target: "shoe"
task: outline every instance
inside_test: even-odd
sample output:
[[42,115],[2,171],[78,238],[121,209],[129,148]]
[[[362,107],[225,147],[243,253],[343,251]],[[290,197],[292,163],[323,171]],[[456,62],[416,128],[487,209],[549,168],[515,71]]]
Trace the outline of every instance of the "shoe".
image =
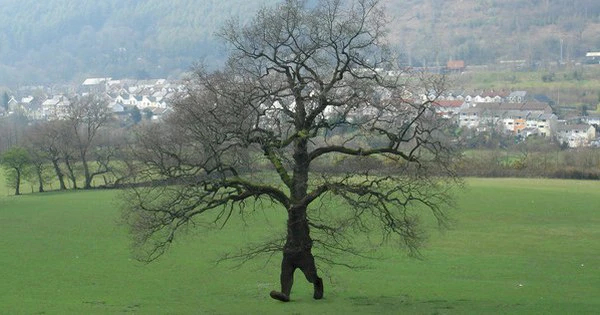
[[281,292],[277,291],[271,291],[270,294],[270,296],[274,299],[284,302],[289,302],[290,300],[289,296]]
[[323,283],[322,278],[317,278],[317,279],[314,284],[314,293],[313,298],[318,300],[323,298],[324,289],[323,288]]

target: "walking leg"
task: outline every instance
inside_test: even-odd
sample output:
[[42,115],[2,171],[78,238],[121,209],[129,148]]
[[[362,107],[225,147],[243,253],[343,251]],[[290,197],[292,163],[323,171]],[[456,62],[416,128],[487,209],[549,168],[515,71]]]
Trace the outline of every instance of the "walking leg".
[[316,267],[313,254],[309,252],[304,255],[300,267],[306,278],[310,283],[313,283],[314,289],[313,299],[322,299],[324,291],[322,278],[318,277]]
[[291,290],[293,283],[293,275],[296,268],[292,261],[284,253],[284,257],[282,261],[281,270],[280,280],[281,284],[281,292],[277,291],[271,291],[270,296],[274,299],[279,300],[283,302],[289,302],[290,298]]

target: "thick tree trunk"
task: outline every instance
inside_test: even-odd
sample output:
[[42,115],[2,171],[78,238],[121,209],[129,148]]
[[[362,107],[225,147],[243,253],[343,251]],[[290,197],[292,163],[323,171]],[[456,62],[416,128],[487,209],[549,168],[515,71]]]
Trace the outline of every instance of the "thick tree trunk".
[[313,255],[311,251],[312,247],[312,240],[310,236],[308,221],[306,215],[306,204],[299,206],[293,206],[288,209],[287,236],[286,242],[284,247],[280,278],[281,284],[281,291],[271,291],[271,297],[278,300],[286,302],[290,301],[291,290],[293,285],[294,273],[296,269],[301,269],[308,282],[313,283],[314,289],[313,297],[320,300],[323,296],[323,284],[322,279],[318,277],[317,270]]
[[310,237],[310,232],[306,212],[307,208],[304,204],[299,206],[291,206],[288,210],[287,233],[286,243],[284,248],[284,252],[292,253],[296,253],[304,251],[310,251],[312,248],[312,240]]
[[44,189],[43,180],[43,176],[41,170],[38,169],[37,171],[38,183],[38,192],[40,192],[41,193],[45,191]]
[[68,172],[69,170],[69,177],[72,182],[73,186],[73,189],[78,189],[76,179],[73,168],[70,162],[70,159],[66,158],[65,159],[65,164],[67,167]]
[[83,155],[82,157],[82,161],[84,172],[85,181],[84,185],[84,189],[91,189],[92,187],[91,185],[92,181],[92,177],[90,173],[89,168],[87,161]]
[[294,273],[296,269],[300,269],[304,274],[307,280],[314,285],[314,292],[313,297],[316,299],[321,299],[323,295],[323,284],[322,279],[318,277],[314,257],[312,253],[312,240],[310,236],[310,232],[307,215],[307,205],[305,199],[307,194],[309,162],[306,140],[298,140],[295,146],[295,155],[294,153],[295,164],[293,182],[291,190],[293,204],[288,209],[287,233],[286,242],[283,251],[283,255],[280,278],[281,284],[281,291],[271,291],[271,297],[281,301],[288,302],[290,297]]
[[19,195],[21,194],[20,191],[21,173],[19,169],[15,169],[16,171],[16,176],[15,191],[15,195]]

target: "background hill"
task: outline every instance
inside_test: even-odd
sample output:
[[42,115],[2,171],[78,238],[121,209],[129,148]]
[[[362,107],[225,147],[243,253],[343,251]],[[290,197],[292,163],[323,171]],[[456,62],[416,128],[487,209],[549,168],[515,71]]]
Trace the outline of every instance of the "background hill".
[[386,0],[388,11],[396,20],[391,39],[398,43],[405,53],[406,62],[416,65],[434,65],[438,62],[443,65],[450,59],[464,59],[469,64],[483,64],[514,60],[524,60],[530,64],[552,61],[582,60],[586,52],[600,49],[600,1],[594,0],[412,0],[404,1]]
[[[195,61],[204,60],[211,63],[220,61],[223,55],[219,41],[212,35],[227,18],[236,17],[245,20],[251,17],[261,5],[275,4],[277,0],[248,1],[230,0],[173,0],[169,1],[155,0],[123,1],[119,0],[4,0],[0,5],[0,85],[9,85],[79,81],[88,76],[109,76],[119,78],[177,77]],[[383,0],[390,19],[390,39],[403,53],[402,63],[414,66],[428,66],[443,65],[450,59],[465,59],[468,65],[494,63],[504,60],[526,60],[531,62],[581,60],[587,51],[600,50],[600,0]]]

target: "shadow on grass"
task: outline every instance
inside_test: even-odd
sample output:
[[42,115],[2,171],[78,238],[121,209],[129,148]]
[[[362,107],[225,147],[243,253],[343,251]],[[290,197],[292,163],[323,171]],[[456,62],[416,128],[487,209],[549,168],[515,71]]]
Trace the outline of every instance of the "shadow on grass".
[[384,295],[380,296],[355,296],[346,298],[354,305],[357,306],[379,306],[387,308],[390,307],[401,307],[410,305],[414,304],[414,300],[413,302],[408,295],[392,296],[387,296]]
[[440,312],[444,313],[452,310],[456,307],[461,308],[460,304],[468,303],[468,300],[464,300],[450,301],[442,299],[419,301],[411,299],[409,295],[389,296],[383,295],[381,296],[358,296],[348,297],[347,300],[355,306],[359,308],[364,307],[366,312],[377,312],[379,311],[388,312],[392,310],[416,311],[418,313],[424,313],[437,314]]

